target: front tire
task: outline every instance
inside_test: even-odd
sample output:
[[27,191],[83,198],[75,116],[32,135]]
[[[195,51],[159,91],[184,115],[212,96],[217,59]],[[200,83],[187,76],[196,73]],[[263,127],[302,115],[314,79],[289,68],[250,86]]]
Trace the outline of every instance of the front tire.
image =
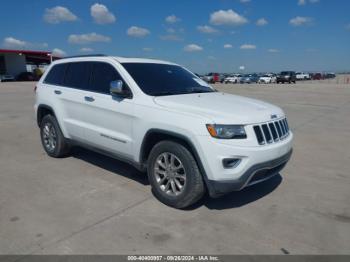
[[189,206],[201,199],[205,192],[205,188],[203,180],[197,164],[191,152],[184,146],[178,143],[171,141],[162,141],[155,145],[151,151],[148,162],[148,176],[153,192],[157,199],[166,205],[181,209]]
[[51,115],[45,115],[40,124],[40,133],[42,145],[44,149],[48,155],[55,158],[59,158],[64,157],[68,155],[70,151],[70,146],[64,137],[62,133],[58,123],[55,117]]

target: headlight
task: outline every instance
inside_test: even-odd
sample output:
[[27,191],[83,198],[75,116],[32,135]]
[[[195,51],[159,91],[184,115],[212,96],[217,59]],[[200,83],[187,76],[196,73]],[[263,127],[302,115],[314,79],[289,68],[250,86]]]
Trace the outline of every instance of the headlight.
[[215,125],[207,124],[206,126],[208,131],[212,137],[220,139],[245,139],[247,136],[243,125]]

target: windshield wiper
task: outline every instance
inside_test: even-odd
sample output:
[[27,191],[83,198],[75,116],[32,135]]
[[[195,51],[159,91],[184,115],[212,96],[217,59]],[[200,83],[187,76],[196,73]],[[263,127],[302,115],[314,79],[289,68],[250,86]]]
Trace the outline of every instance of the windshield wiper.
[[168,91],[159,91],[161,92],[156,92],[152,93],[152,96],[164,96],[173,95],[177,95],[177,93],[175,93]]
[[193,89],[188,92],[189,93],[206,93],[215,92],[215,90],[206,90],[193,88]]

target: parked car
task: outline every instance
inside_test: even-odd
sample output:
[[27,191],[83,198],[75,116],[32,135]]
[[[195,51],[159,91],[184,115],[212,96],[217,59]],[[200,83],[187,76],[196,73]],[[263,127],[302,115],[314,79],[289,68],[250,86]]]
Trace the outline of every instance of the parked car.
[[145,59],[102,56],[66,58],[54,61],[37,84],[35,108],[42,146],[48,155],[55,158],[67,156],[73,146],[78,145],[126,161],[142,171],[146,171],[155,196],[163,203],[178,208],[184,208],[197,202],[207,190],[210,196],[215,197],[265,181],[278,174],[284,168],[292,153],[293,134],[289,129],[285,114],[281,108],[265,102],[234,95],[218,92],[186,69],[178,65],[163,61]]
[[297,72],[296,75],[296,80],[310,80],[311,78],[309,73]]
[[277,77],[277,78],[276,82],[279,83],[296,83],[296,73],[293,71],[284,71],[280,73]]
[[30,72],[24,72],[20,73],[17,77],[17,81],[36,81],[38,80],[34,74]]
[[246,82],[246,84],[257,83],[259,82],[259,78],[257,74],[246,74],[241,77],[240,82],[241,84],[245,84]]
[[267,74],[263,75],[259,77],[259,81],[257,82],[262,83],[275,83],[276,81],[276,76],[273,74]]
[[238,74],[234,74],[234,75],[226,77],[224,80],[224,83],[227,84],[232,83],[230,84],[235,83],[239,83],[242,76],[243,75]]
[[326,73],[324,77],[327,79],[332,79],[336,77],[336,74],[334,73]]
[[206,75],[205,75],[202,79],[208,83],[213,83],[222,82],[222,76],[218,73],[210,73]]
[[276,83],[277,79],[277,74],[273,73],[269,73],[271,74],[267,74],[271,76],[271,79],[272,83]]
[[312,80],[323,80],[324,79],[324,75],[321,73],[314,73],[312,76]]
[[14,76],[6,74],[4,75],[0,75],[0,82],[6,82],[15,81],[15,80]]

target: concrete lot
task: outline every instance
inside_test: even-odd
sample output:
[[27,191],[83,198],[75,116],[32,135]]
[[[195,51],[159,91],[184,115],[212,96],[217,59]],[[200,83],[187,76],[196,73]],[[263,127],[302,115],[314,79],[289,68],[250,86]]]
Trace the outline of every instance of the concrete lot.
[[0,254],[167,254],[171,253],[220,254],[350,254],[350,85],[344,85],[345,81],[337,79],[333,81],[300,83],[293,85],[216,85],[219,90],[265,100],[281,106],[286,112],[295,137],[293,158],[281,175],[270,181],[215,200],[206,198],[197,205],[185,211],[175,210],[160,203],[153,196],[145,176],[128,165],[82,149],[76,149],[71,157],[61,160],[49,158],[42,150],[33,112],[34,95],[32,83],[0,83]]

